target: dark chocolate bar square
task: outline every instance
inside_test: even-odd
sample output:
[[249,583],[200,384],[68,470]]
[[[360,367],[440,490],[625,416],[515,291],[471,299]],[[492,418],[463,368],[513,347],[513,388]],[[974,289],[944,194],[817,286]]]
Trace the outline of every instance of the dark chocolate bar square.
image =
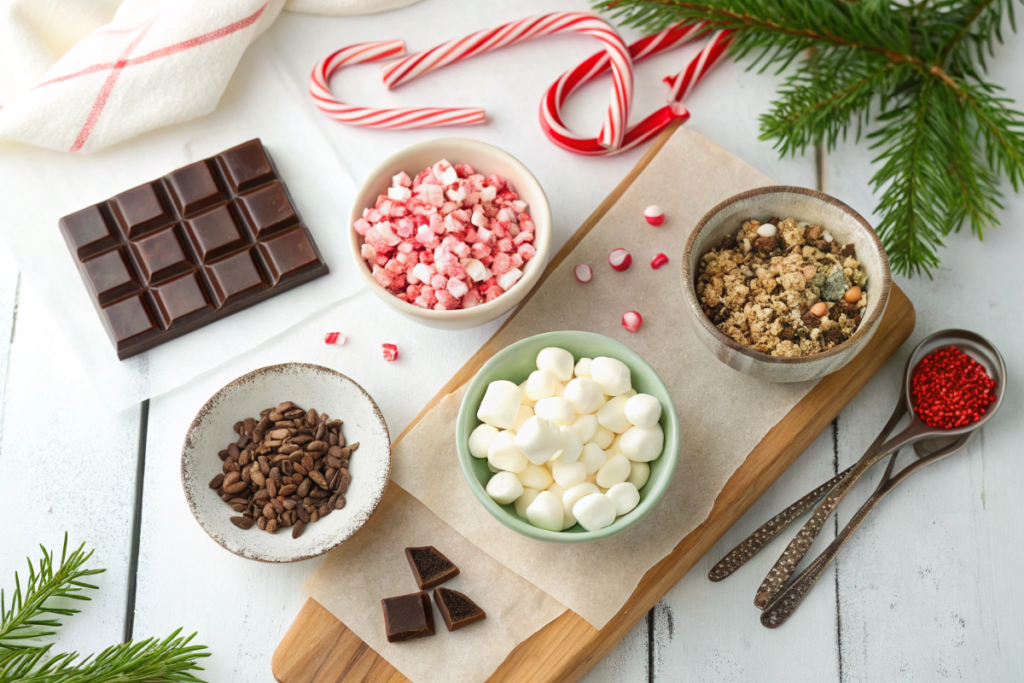
[[423,590],[427,590],[447,581],[460,574],[458,567],[432,545],[424,547],[410,547],[405,549],[406,556],[418,586]]
[[443,587],[436,587],[434,591],[434,600],[449,632],[454,631],[486,618],[486,613],[474,602],[463,593]]
[[125,359],[330,272],[259,140],[251,140],[216,156],[183,167],[166,176],[64,217],[59,224],[120,359]]
[[429,596],[425,591],[407,595],[382,599],[382,603],[387,641],[393,643],[423,637],[435,635],[433,616]]

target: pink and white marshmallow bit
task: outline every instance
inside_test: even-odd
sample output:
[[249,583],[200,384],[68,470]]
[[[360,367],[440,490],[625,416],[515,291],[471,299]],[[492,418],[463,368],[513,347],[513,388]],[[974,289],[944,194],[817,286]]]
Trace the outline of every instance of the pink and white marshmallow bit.
[[653,257],[651,261],[651,265],[652,269],[657,269],[664,265],[668,263],[669,259],[664,253],[658,253]]
[[382,345],[383,357],[385,361],[391,362],[397,360],[398,356],[398,350],[395,344],[386,343]]
[[649,224],[653,226],[659,226],[663,224],[665,218],[664,213],[661,207],[657,205],[649,205],[644,211],[644,217]]
[[618,248],[611,251],[608,261],[611,267],[615,270],[621,272],[625,271],[631,266],[632,260],[631,254],[626,249]]
[[641,315],[635,311],[628,311],[622,315],[622,326],[630,332],[637,332],[641,327],[643,320]]
[[578,264],[574,270],[577,281],[581,283],[589,283],[593,277],[593,273],[591,267],[586,264]]
[[324,344],[335,345],[343,345],[347,342],[347,337],[343,333],[337,332],[330,332],[325,335]]

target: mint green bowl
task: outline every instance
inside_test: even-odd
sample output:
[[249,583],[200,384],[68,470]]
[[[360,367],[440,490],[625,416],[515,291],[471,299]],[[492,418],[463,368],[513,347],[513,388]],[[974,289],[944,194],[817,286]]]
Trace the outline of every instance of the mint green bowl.
[[[459,461],[471,490],[486,510],[502,524],[521,534],[538,540],[565,543],[583,543],[611,537],[636,524],[654,508],[669,486],[676,468],[679,449],[679,429],[677,413],[667,388],[652,367],[634,351],[620,342],[599,334],[579,331],[558,331],[533,336],[507,346],[487,361],[470,383],[461,405],[456,425],[456,442]],[[640,502],[631,512],[616,519],[611,526],[595,531],[586,531],[578,524],[565,531],[555,532],[535,527],[517,515],[513,504],[499,505],[486,494],[485,487],[492,474],[488,468],[486,459],[475,459],[469,452],[468,439],[472,431],[481,423],[475,415],[489,383],[496,380],[508,380],[520,384],[536,369],[535,359],[541,349],[554,346],[571,352],[575,359],[604,356],[618,359],[627,365],[631,372],[633,388],[638,392],[653,395],[662,403],[661,425],[665,435],[665,445],[662,454],[650,464],[650,478],[640,493]]]

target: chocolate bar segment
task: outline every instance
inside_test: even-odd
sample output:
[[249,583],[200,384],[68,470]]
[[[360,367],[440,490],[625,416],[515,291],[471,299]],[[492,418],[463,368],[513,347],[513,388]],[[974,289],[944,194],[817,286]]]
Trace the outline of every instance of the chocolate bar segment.
[[119,194],[109,200],[65,216],[60,222],[61,230],[120,359],[128,358],[330,272],[261,143],[257,139],[177,170],[164,177]]
[[449,632],[454,631],[486,618],[486,613],[474,602],[464,594],[444,587],[436,587],[434,591],[434,600]]
[[390,598],[386,598],[381,601],[384,615],[385,631],[387,641],[393,643],[423,637],[435,635],[433,615],[428,594],[424,591],[412,594]]
[[427,590],[447,581],[459,574],[459,570],[457,566],[431,545],[424,547],[410,547],[405,549],[407,559],[412,570],[416,581],[421,590]]

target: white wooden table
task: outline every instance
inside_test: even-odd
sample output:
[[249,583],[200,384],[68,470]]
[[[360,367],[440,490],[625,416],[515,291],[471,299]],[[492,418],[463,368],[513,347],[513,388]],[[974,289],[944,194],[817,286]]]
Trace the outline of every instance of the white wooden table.
[[[1024,199],[1008,190],[1002,227],[980,243],[965,234],[952,237],[933,280],[896,278],[918,308],[917,330],[906,346],[696,568],[587,677],[588,681],[938,680],[1022,680],[1024,652],[1018,645],[1024,585],[1019,579],[1017,531],[1024,506],[1015,486],[1024,480],[1022,395],[1013,385],[1000,415],[967,452],[917,475],[886,500],[849,545],[793,620],[775,632],[761,627],[752,594],[778,553],[765,552],[723,585],[707,582],[708,568],[765,519],[858,458],[892,408],[906,354],[918,338],[938,329],[959,326],[984,334],[1003,350],[1013,381],[1024,376],[1018,249],[1024,250]],[[280,566],[245,561],[220,549],[194,523],[180,490],[178,453],[185,426],[205,399],[229,379],[268,362],[311,359],[352,375],[376,397],[396,435],[497,326],[454,335],[427,330],[387,312],[365,289],[321,318],[169,394],[114,415],[99,402],[64,337],[6,252],[0,249],[0,339],[11,341],[0,346],[2,497],[7,518],[0,534],[0,583],[7,587],[40,542],[58,548],[64,532],[96,549],[92,564],[108,568],[91,603],[65,626],[59,648],[92,653],[127,637],[163,636],[180,625],[211,647],[208,681],[271,681],[270,656],[305,598],[298,588],[319,562]],[[360,133],[324,121],[324,135],[356,182],[384,155],[417,140],[441,134],[462,134],[495,142],[513,152],[537,173],[552,199],[558,247],[632,166],[641,152],[603,160],[572,158],[543,139],[534,114],[540,94],[559,73],[596,49],[590,41],[569,37],[548,39],[538,62],[537,47],[523,46],[406,87],[409,102],[474,102],[474,78],[503,78],[501,93],[487,100],[492,123],[460,132]],[[814,155],[779,161],[768,143],[757,141],[757,115],[765,110],[778,81],[725,63],[688,102],[694,115],[688,125],[783,183],[821,188],[870,216],[874,201],[867,187],[870,152],[848,144],[817,165]],[[413,49],[524,15],[554,9],[546,0],[485,4],[430,0],[407,10],[351,20],[283,15],[242,60],[271,51],[301,98],[310,65],[329,50],[356,41],[405,36]],[[638,113],[660,104],[660,77],[679,69],[693,49],[655,59],[638,69]],[[992,78],[1024,102],[1024,76],[1012,66],[1024,59],[1024,43],[1012,38],[991,63]],[[569,108],[572,123],[595,128],[607,84],[587,88]],[[318,340],[325,329],[347,329],[353,338],[345,348],[325,348]],[[399,364],[376,362],[382,341],[396,341],[404,356]],[[863,483],[840,509],[837,524],[844,524],[868,492]],[[375,84],[364,74],[344,86],[372,103]],[[451,97],[438,87],[462,80],[468,91]],[[585,1],[563,0],[557,8],[586,9]],[[830,527],[815,546],[820,550],[836,533]]]

